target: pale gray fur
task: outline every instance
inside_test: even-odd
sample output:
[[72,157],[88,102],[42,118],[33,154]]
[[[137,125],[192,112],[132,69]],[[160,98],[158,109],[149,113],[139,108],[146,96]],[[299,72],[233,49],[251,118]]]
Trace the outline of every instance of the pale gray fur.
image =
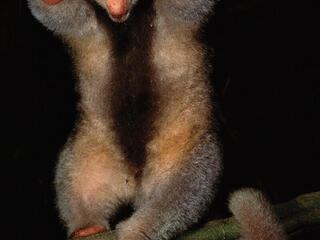
[[245,188],[236,191],[230,195],[229,202],[229,206],[230,210],[234,215],[236,219],[240,222],[242,239],[245,240],[285,240],[287,239],[284,228],[279,222],[278,218],[275,214],[271,205],[262,192],[255,189],[249,188]]
[[94,12],[92,8],[86,1],[80,0],[65,0],[57,5],[48,5],[40,0],[28,0],[29,8],[31,9],[32,13],[37,19],[39,21],[50,30],[57,34],[66,36],[71,34],[74,35],[81,35],[90,30],[93,25],[91,23],[95,21],[95,16]]
[[211,13],[212,9],[214,5],[214,0],[200,0],[196,1],[192,0],[179,1],[173,0],[165,0],[163,1],[168,3],[164,4],[163,4],[165,8],[165,11],[173,17],[177,19],[185,24],[197,24],[200,22],[206,21],[208,17],[209,13]]
[[144,226],[142,226],[143,231],[129,232],[125,237],[134,235],[133,239],[137,240],[154,239],[160,240],[164,239],[168,239],[185,230],[193,224],[197,222],[204,213],[214,197],[218,189],[218,184],[222,169],[222,162],[221,164],[222,155],[220,148],[212,135],[208,133],[190,153],[190,156],[183,168],[176,174],[171,176],[168,180],[166,184],[160,185],[146,196],[140,195],[135,204],[138,209],[130,219],[118,225],[119,239],[126,240],[121,235],[127,228],[127,226],[135,226],[139,229],[137,225],[143,223],[142,219],[151,217],[156,220],[151,223],[146,221]]

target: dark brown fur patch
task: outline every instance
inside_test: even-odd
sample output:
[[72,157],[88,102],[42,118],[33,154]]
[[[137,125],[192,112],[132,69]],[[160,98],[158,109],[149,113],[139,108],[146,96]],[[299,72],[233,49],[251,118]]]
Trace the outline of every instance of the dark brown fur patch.
[[151,56],[153,29],[152,24],[155,16],[155,12],[153,6],[153,1],[149,0],[140,0],[131,12],[131,14],[126,22],[122,23],[116,23],[111,21],[104,10],[96,6],[95,7],[99,19],[103,19],[103,23],[106,27],[112,43],[113,70],[111,82],[111,86],[106,93],[107,97],[106,101],[111,105],[111,116],[114,123],[114,129],[117,135],[118,141],[126,158],[135,166],[140,167],[144,164],[146,157],[146,143],[151,139],[153,120],[157,110],[157,94],[154,85],[154,71],[151,62]]

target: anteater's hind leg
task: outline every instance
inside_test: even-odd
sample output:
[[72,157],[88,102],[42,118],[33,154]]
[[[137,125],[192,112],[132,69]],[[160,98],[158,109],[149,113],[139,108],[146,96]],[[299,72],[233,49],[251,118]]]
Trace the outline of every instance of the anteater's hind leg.
[[93,136],[80,133],[70,140],[62,153],[57,167],[55,183],[57,192],[57,203],[61,217],[66,224],[69,235],[74,234],[78,237],[88,235],[110,229],[109,221],[121,205],[132,201],[135,188],[135,183],[134,172],[124,161],[114,145],[108,144],[108,140],[97,135]]
[[137,209],[135,213],[127,220],[119,224],[117,227],[118,240],[143,240],[168,239],[177,233],[186,229],[197,222],[204,212],[214,196],[213,190],[217,183],[221,168],[220,161],[219,151],[211,136],[205,136],[201,140],[188,154],[183,156],[186,158],[183,162],[176,162],[171,165],[161,165],[166,163],[162,162],[151,164],[145,168],[146,173],[142,176],[141,191],[136,203]]

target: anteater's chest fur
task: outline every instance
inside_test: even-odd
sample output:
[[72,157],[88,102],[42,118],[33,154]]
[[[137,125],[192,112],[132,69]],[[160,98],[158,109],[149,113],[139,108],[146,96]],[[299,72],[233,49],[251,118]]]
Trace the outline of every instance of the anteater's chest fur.
[[155,86],[156,78],[151,59],[153,32],[153,22],[155,18],[155,13],[152,0],[147,1],[140,1],[131,13],[131,15],[125,23],[115,23],[110,20],[105,11],[97,6],[95,6],[97,17],[105,27],[111,40],[113,64],[111,78],[111,86],[108,98],[106,100],[111,108],[111,116],[115,133],[119,144],[127,160],[135,166],[140,167],[144,164],[146,157],[146,143],[151,139],[153,130],[152,126],[157,110],[157,105],[158,99]]

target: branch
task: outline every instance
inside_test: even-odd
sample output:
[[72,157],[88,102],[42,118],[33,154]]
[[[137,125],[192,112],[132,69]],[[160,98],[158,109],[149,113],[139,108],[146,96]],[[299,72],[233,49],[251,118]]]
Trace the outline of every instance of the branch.
[[[300,234],[305,230],[316,226],[320,227],[320,192],[311,193],[302,195],[288,202],[277,205],[274,208],[275,212],[283,225],[289,237],[292,238]],[[186,232],[177,238],[175,240],[235,240],[240,238],[240,228],[239,224],[233,216],[229,218],[211,221],[206,224],[202,227],[196,230]],[[83,238],[80,240],[117,240],[114,231],[110,231]]]

